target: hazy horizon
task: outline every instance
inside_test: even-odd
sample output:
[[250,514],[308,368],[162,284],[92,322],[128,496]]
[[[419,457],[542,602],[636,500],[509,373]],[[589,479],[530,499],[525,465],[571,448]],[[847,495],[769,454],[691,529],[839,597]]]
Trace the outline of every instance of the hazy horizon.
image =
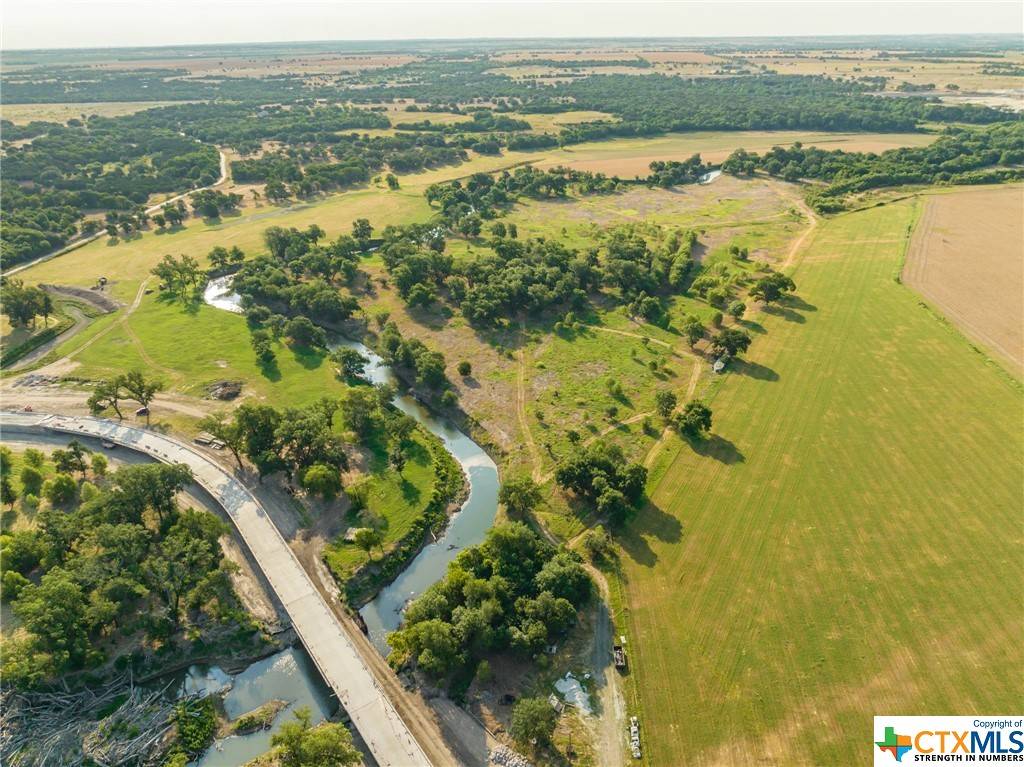
[[620,39],[905,36],[994,34],[1024,36],[1024,4],[1015,1],[947,2],[844,0],[837,2],[766,1],[718,2],[600,2],[565,0],[558,2],[346,2],[258,0],[180,0],[174,7],[148,0],[127,3],[122,0],[12,0],[5,4],[1,45],[3,50],[204,46],[217,45],[544,39]]

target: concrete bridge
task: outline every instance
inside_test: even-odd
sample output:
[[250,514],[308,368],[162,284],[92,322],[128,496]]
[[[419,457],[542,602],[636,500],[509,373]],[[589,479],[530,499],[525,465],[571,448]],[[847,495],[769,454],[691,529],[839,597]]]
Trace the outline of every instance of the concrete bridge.
[[250,491],[222,467],[180,441],[157,433],[99,418],[28,413],[1,412],[0,425],[4,431],[53,432],[97,438],[144,453],[162,462],[186,464],[191,469],[196,481],[219,503],[230,518],[291,619],[294,628],[322,676],[335,693],[380,767],[429,767],[430,763],[424,751],[375,679],[371,670],[283,538],[269,515]]

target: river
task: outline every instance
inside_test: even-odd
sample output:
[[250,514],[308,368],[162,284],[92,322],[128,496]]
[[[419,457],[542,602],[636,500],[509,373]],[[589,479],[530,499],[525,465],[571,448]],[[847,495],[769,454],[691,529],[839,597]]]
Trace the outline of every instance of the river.
[[[368,629],[370,639],[382,654],[387,654],[386,634],[400,626],[404,606],[443,576],[448,565],[463,548],[481,543],[496,518],[499,486],[497,467],[481,447],[447,420],[436,417],[411,396],[399,393],[392,404],[439,438],[463,469],[469,482],[469,495],[440,538],[424,547],[403,572],[360,611]],[[236,710],[229,703],[228,714],[235,716],[276,698],[290,701],[299,697],[302,689],[312,690],[323,685],[304,650],[292,648],[254,665],[233,679],[236,686],[243,678],[245,709]],[[257,733],[253,735],[225,739],[217,742],[197,764],[202,767],[237,767],[261,752],[269,746],[270,733]],[[399,384],[396,376],[376,353],[361,343],[335,335],[330,344],[332,349],[343,347],[356,349],[368,359],[366,378],[373,383]],[[204,292],[204,300],[213,307],[241,314],[240,297],[231,290],[232,275],[210,280]],[[219,670],[195,669],[188,677],[197,681],[210,675],[223,676]],[[275,728],[289,717],[292,706],[277,716]],[[320,707],[318,719],[330,713]],[[313,696],[309,691],[303,699]]]

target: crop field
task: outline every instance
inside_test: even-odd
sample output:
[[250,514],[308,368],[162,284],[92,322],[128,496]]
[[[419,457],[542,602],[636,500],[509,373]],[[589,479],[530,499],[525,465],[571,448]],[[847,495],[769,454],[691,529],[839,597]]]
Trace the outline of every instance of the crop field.
[[748,360],[705,392],[714,411],[713,435],[692,446],[674,438],[651,469],[650,503],[630,524],[624,536],[617,600],[619,627],[628,636],[632,663],[626,698],[642,722],[647,764],[867,764],[872,715],[1016,710],[1022,703],[1017,671],[1024,661],[1018,587],[1024,577],[1020,517],[1023,403],[1020,386],[928,311],[908,288],[894,281],[919,205],[908,200],[822,221],[794,271],[798,296],[758,317],[768,333],[757,337]]
[[935,135],[923,133],[827,133],[780,131],[737,131],[733,132],[697,132],[681,134],[669,134],[652,138],[621,139],[611,142],[590,142],[552,151],[537,167],[569,166],[576,169],[629,178],[648,175],[650,162],[680,160],[699,153],[705,161],[716,163],[724,161],[735,149],[743,148],[752,152],[764,152],[774,146],[787,146],[797,142],[826,149],[841,149],[847,151],[878,152],[905,146],[924,146],[935,140]]
[[925,198],[921,220],[915,231],[903,273],[903,280],[937,308],[968,336],[1002,359],[1019,375],[1024,369],[1024,220],[1021,215],[1024,204],[1024,187],[1014,186],[994,188],[969,188]]

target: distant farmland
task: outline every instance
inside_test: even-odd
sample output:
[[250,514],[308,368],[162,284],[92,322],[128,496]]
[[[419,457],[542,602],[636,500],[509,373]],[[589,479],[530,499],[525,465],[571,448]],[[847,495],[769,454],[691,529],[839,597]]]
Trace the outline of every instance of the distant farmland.
[[677,441],[656,463],[649,486],[652,501],[624,535],[620,603],[627,607],[618,627],[627,633],[633,661],[629,698],[642,720],[649,764],[867,764],[870,760],[868,738],[874,713],[998,712],[1020,708],[1019,670],[1024,659],[1019,587],[1024,578],[1021,527],[1022,400],[1020,387],[923,307],[913,292],[893,280],[919,203],[909,200],[823,221],[794,273],[799,299],[756,318],[769,331],[753,345],[750,360],[727,378],[713,398],[714,434],[698,451]]

